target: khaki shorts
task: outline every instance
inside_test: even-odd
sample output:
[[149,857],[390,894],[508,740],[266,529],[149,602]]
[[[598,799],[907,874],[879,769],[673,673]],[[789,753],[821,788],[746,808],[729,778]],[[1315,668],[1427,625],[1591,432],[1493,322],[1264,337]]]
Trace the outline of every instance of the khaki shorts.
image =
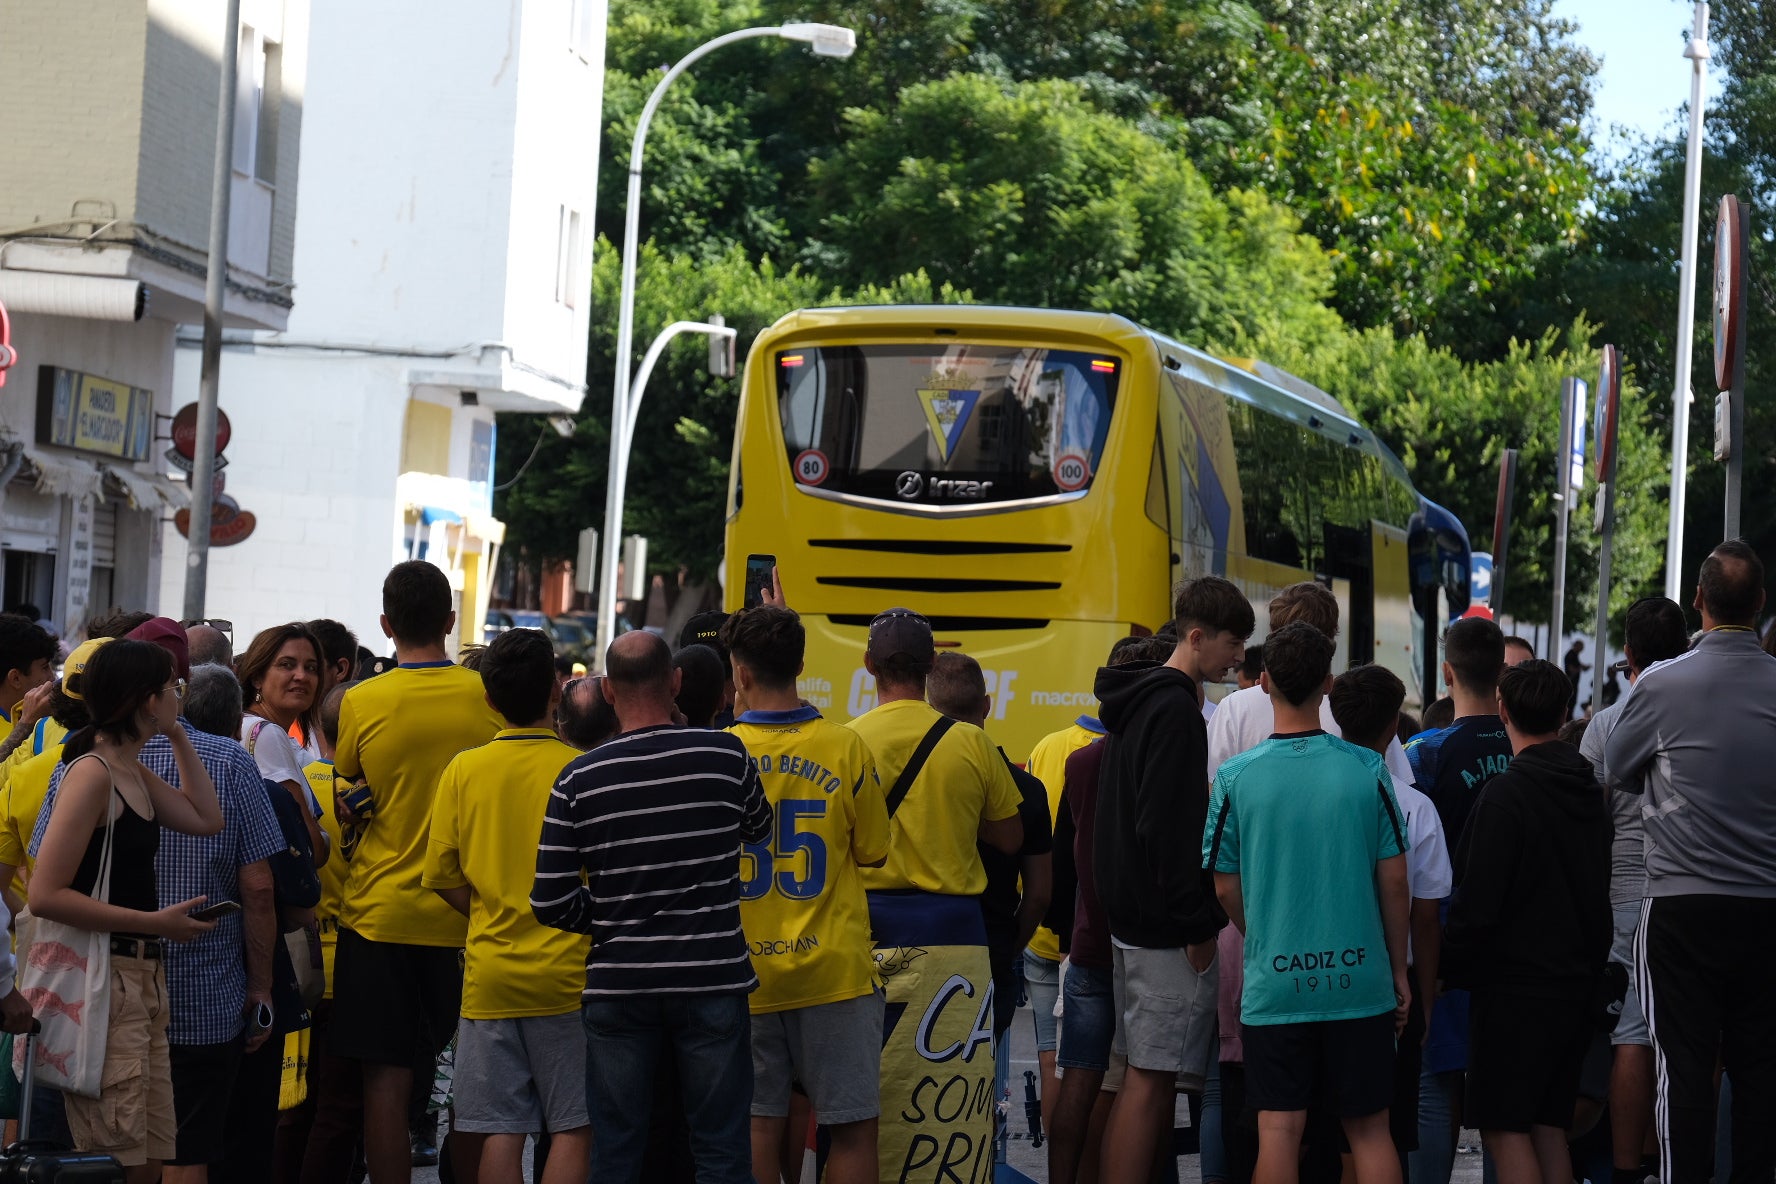
[[112,1155],[125,1167],[174,1158],[177,1126],[173,1102],[167,1031],[169,1016],[163,963],[159,960],[113,955],[111,961],[111,991],[108,1034],[99,1099],[65,1094],[67,1120],[75,1147],[82,1151]]

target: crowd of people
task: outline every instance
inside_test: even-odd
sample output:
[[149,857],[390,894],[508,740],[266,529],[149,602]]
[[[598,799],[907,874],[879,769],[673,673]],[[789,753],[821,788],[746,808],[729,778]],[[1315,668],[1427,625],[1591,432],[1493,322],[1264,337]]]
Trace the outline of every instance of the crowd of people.
[[[1759,641],[1764,569],[1748,546],[1730,540],[1702,564],[1695,639],[1675,602],[1646,598],[1625,614],[1627,694],[1593,720],[1570,722],[1572,680],[1483,618],[1453,622],[1442,641],[1447,699],[1414,721],[1400,679],[1377,664],[1335,671],[1339,601],[1316,582],[1278,591],[1259,647],[1254,607],[1233,583],[1209,575],[1184,582],[1159,633],[1117,641],[1095,681],[1099,710],[1039,742],[1022,768],[987,735],[993,705],[977,660],[937,646],[927,618],[897,607],[870,622],[865,658],[878,703],[842,725],[800,699],[806,630],[775,586],[755,608],[694,618],[675,647],[646,630],[618,636],[598,677],[573,677],[540,631],[513,629],[452,659],[452,590],[433,564],[398,563],[383,582],[384,659],[333,620],[264,629],[235,656],[228,623],[108,613],[69,654],[26,616],[1,614],[0,895],[16,923],[16,965],[0,953],[0,1028],[36,1035],[35,1134],[117,1157],[131,1180],[389,1184],[432,1155],[428,1113],[439,1056],[450,1054],[443,1175],[466,1184],[533,1180],[799,1181],[811,1146],[832,1182],[990,1180],[1007,1084],[1006,1035],[1024,996],[1034,1014],[1051,1182],[1169,1179],[1179,1095],[1190,1098],[1206,1182],[1448,1184],[1460,1128],[1477,1126],[1500,1184],[1671,1183],[1770,1179],[1776,1023],[1759,995],[1772,956],[1755,935],[1776,919],[1776,801],[1743,775],[1776,760],[1776,662]],[[1598,1168],[1584,1147],[1607,1115]]]

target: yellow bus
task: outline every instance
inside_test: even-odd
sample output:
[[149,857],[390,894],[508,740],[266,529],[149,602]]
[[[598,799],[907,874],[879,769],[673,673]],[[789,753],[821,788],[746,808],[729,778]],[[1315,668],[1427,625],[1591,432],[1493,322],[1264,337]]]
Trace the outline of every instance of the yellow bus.
[[727,609],[741,606],[748,555],[775,555],[788,602],[802,614],[809,637],[801,694],[831,718],[850,719],[874,706],[874,687],[862,664],[869,619],[883,609],[906,606],[931,618],[937,643],[979,659],[994,701],[989,731],[1020,762],[1039,738],[1095,711],[1094,675],[1116,639],[1157,628],[1169,618],[1170,590],[1183,577],[1216,573],[1237,582],[1260,608],[1280,586],[1312,578],[1329,584],[1343,605],[1339,664],[1375,660],[1397,671],[1416,705],[1436,682],[1436,630],[1468,605],[1469,544],[1461,522],[1414,491],[1401,462],[1331,396],[1262,363],[1221,360],[1111,314],[976,306],[888,306],[791,312],[758,337],[746,362],[732,464],[723,576]]

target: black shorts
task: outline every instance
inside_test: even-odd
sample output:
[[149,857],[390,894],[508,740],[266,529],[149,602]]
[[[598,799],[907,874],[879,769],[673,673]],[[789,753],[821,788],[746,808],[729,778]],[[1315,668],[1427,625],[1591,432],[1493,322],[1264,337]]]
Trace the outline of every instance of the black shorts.
[[210,1165],[224,1158],[230,1108],[244,1047],[242,1037],[224,1043],[204,1045],[169,1045],[169,1056],[177,1130],[174,1156],[168,1163],[181,1166]]
[[372,941],[343,926],[339,929],[335,961],[333,1014],[329,1036],[329,1053],[343,1058],[407,1067],[437,1056],[449,1042],[459,1019],[463,981],[462,950]]
[[1594,1035],[1590,1003],[1537,999],[1478,989],[1471,994],[1469,1063],[1465,1113],[1466,1125],[1480,1130],[1527,1133],[1532,1126],[1570,1127],[1584,1063]]
[[1358,1118],[1388,1109],[1392,1098],[1396,1060],[1392,1011],[1358,1019],[1271,1025],[1242,1025],[1248,1107],[1254,1111],[1304,1111],[1319,1105],[1341,1118]]

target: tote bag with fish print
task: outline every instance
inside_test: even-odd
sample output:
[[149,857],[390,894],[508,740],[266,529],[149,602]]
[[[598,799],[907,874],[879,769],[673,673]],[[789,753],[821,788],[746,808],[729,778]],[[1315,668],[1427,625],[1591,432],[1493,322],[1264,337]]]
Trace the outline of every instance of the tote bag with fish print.
[[[41,1026],[35,1061],[35,1079],[39,1084],[94,1099],[100,1095],[110,1015],[111,979],[110,934],[92,932],[59,922],[29,915],[28,909],[21,917],[21,948],[28,949],[17,974],[18,988],[31,1005]],[[94,899],[108,900],[112,865],[113,822],[106,824]]]

